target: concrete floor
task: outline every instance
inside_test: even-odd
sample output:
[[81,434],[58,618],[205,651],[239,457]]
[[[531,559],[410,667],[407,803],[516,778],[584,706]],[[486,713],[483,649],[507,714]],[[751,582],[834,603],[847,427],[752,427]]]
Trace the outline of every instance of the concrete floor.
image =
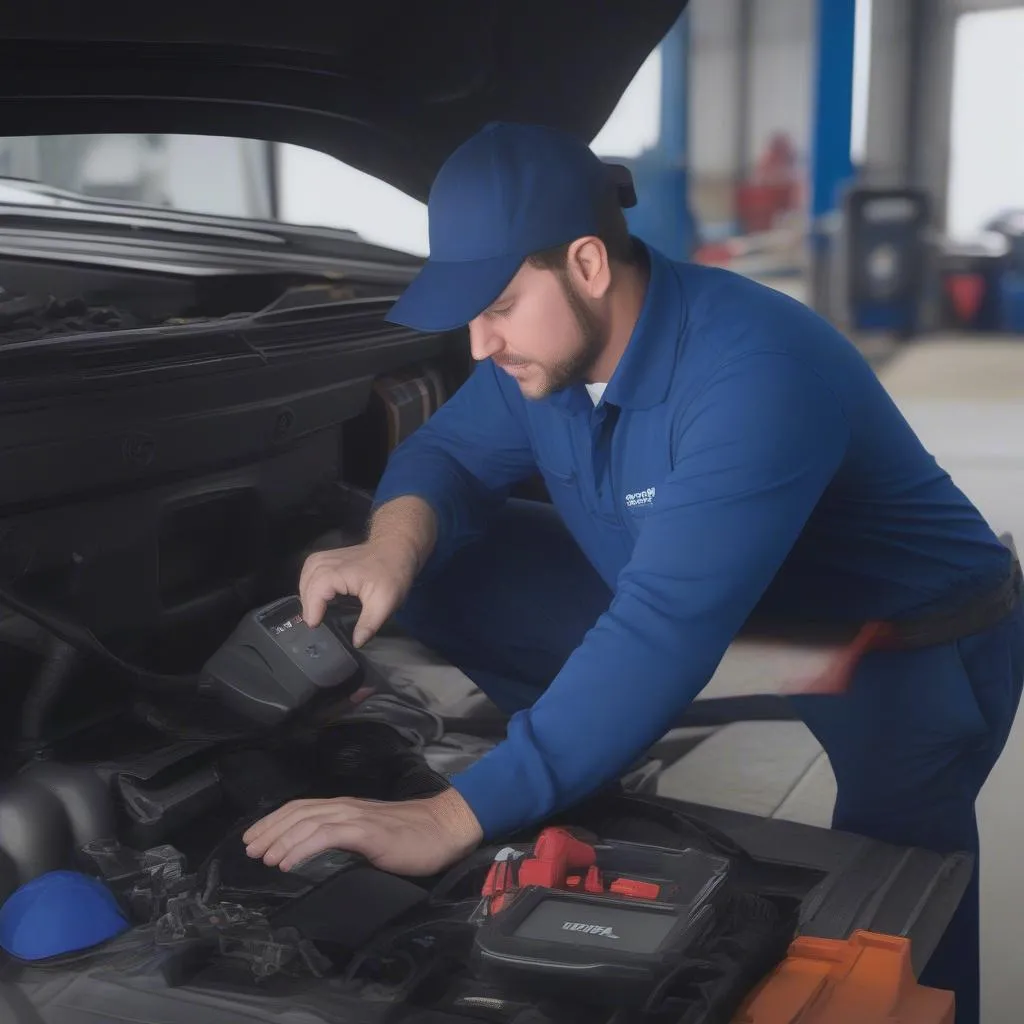
[[[1024,339],[996,341],[960,337],[943,339],[911,347],[884,367],[880,376],[923,441],[999,532],[1011,531],[1020,545],[1024,542]],[[1021,1020],[1020,935],[1024,912],[1024,890],[1018,874],[1024,842],[1024,816],[1020,796],[1024,770],[1024,716],[1020,715],[1002,758],[984,790],[980,799],[982,928],[983,1024],[1014,1024]]]

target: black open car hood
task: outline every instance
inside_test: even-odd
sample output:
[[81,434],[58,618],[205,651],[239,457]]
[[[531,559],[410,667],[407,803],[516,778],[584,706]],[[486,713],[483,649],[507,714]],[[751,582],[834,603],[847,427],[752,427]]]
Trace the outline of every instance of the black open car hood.
[[638,68],[685,8],[688,0],[459,0],[314,3],[306,0],[262,7],[217,0],[160,5],[117,2],[84,5],[70,0],[44,0],[7,9],[0,47],[0,136],[120,132],[206,134],[293,143],[323,151],[423,199],[440,163],[463,140],[488,121],[501,119],[551,124],[591,139],[601,128]]

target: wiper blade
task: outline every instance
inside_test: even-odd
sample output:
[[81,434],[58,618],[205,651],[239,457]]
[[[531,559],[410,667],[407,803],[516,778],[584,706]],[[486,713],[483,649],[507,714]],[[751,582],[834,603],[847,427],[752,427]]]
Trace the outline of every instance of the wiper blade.
[[5,297],[0,292],[0,379],[5,383],[27,380],[87,379],[98,376],[108,378],[120,373],[173,368],[183,369],[201,362],[208,364],[252,360],[265,363],[267,357],[252,344],[241,327],[251,315],[165,321],[150,324],[131,311],[113,306],[90,306],[82,297],[66,300],[28,295]]
[[81,297],[63,301],[50,295],[44,298],[30,295],[9,296],[0,290],[0,342],[10,343],[59,334],[74,334],[101,331],[105,332],[138,328],[144,324],[131,312],[113,307],[91,307]]

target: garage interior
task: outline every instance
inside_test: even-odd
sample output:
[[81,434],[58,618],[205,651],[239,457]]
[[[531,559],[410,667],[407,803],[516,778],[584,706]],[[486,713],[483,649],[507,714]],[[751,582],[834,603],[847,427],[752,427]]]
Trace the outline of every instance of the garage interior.
[[[640,202],[629,214],[634,231],[672,257],[729,268],[803,300],[842,329],[862,351],[925,444],[996,529],[1024,544],[1024,130],[1024,4],[1005,0],[692,0],[688,9],[648,60],[593,146],[603,156],[631,167]],[[221,215],[350,228],[370,240],[419,256],[427,252],[424,204],[355,172],[323,153],[259,140],[187,136],[84,136],[0,139],[0,176],[28,179],[86,195]],[[739,656],[726,661],[700,699],[709,709],[707,721],[676,730],[658,792],[686,801],[824,827],[830,822],[836,787],[826,756],[803,723],[746,711],[759,683],[756,664]],[[1024,902],[1016,871],[1024,830],[1017,786],[1024,773],[1024,726],[1020,717],[979,805],[982,855],[982,1020],[987,1024],[1012,1024],[1020,1019],[1016,945]],[[447,711],[474,697],[470,680],[415,647],[384,636],[367,651]]]

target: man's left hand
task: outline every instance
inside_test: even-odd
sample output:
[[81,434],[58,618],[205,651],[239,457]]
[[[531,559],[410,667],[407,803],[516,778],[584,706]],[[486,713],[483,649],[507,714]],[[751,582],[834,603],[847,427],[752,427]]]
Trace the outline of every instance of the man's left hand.
[[457,791],[450,789],[434,797],[393,803],[349,798],[294,800],[252,825],[243,835],[247,855],[286,871],[322,852],[335,848],[359,854],[381,870],[408,876],[423,876],[437,873],[471,852],[480,842],[483,834],[474,815]]

